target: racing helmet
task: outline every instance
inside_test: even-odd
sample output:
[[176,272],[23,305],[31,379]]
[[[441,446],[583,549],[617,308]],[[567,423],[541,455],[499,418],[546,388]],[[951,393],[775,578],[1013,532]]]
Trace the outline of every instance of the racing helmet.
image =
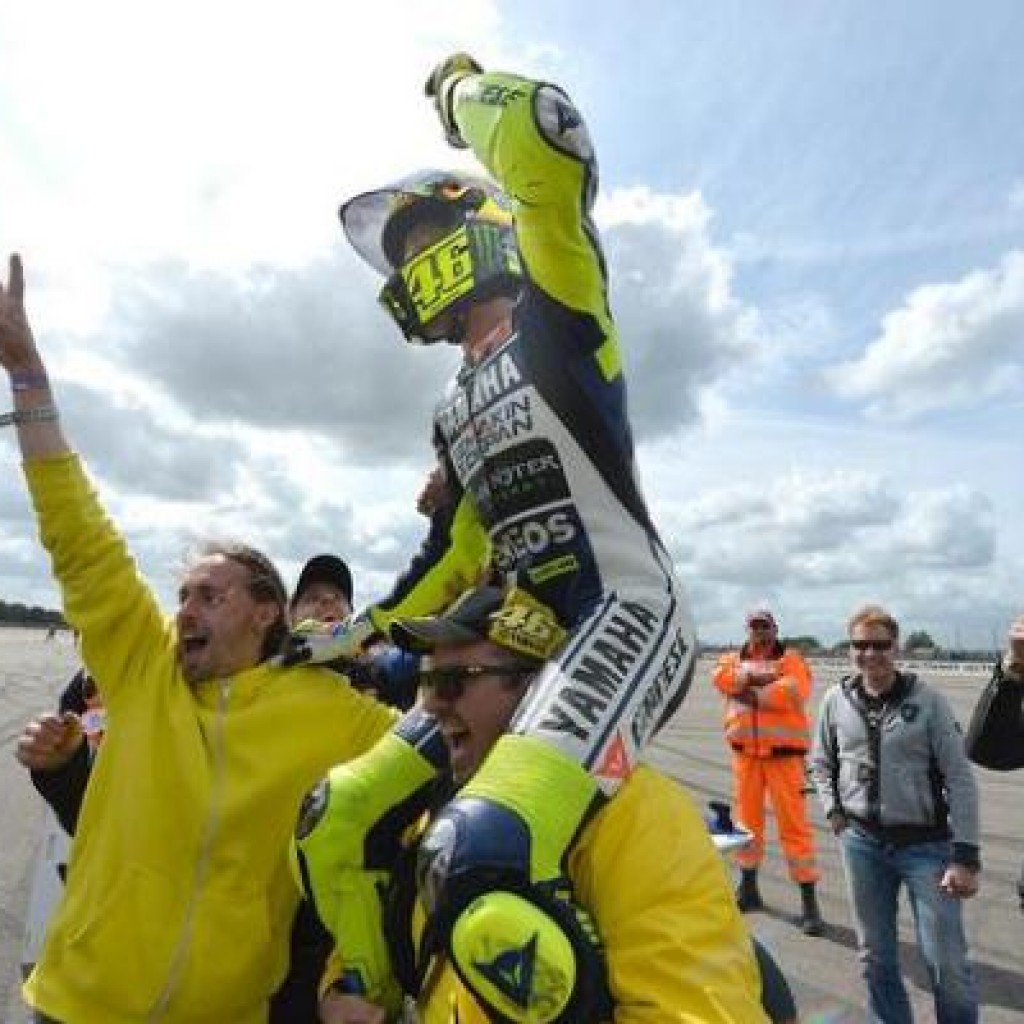
[[[518,296],[522,275],[509,201],[491,181],[457,172],[422,170],[380,189],[361,194],[344,203],[339,212],[345,234],[359,255],[387,279],[377,298],[411,343],[430,344],[442,340],[461,341],[464,309],[471,303],[502,294]],[[437,237],[418,253],[405,255],[405,244],[410,232],[419,225],[436,225]]]

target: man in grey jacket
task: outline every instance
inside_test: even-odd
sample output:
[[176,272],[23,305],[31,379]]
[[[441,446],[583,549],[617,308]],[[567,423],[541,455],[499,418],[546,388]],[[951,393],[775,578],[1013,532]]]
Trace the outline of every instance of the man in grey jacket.
[[911,1024],[912,1014],[900,970],[898,942],[899,889],[907,885],[919,942],[932,984],[937,1024],[977,1024],[978,996],[968,956],[960,901],[976,894],[980,867],[978,792],[959,727],[946,698],[910,673],[900,673],[895,667],[899,630],[896,620],[879,606],[866,606],[853,615],[848,625],[851,659],[857,672],[829,688],[819,709],[811,765],[816,788],[834,833],[839,836],[868,995],[869,1020],[883,1024]]

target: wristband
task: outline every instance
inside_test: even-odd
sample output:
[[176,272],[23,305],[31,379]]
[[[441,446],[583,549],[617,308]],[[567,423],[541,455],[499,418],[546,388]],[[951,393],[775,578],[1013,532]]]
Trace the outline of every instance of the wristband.
[[0,427],[11,425],[21,426],[39,423],[54,422],[60,417],[55,405],[46,405],[37,407],[17,410],[0,415]]
[[14,370],[9,375],[12,391],[16,393],[49,389],[49,379],[45,371],[31,370]]

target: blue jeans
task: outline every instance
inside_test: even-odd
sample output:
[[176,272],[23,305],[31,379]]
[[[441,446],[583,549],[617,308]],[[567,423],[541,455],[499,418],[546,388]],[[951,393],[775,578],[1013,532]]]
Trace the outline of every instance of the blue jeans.
[[897,848],[853,825],[840,834],[848,887],[859,939],[862,972],[869,992],[869,1019],[875,1024],[911,1024],[913,1017],[900,969],[898,940],[899,888],[906,884],[919,946],[933,986],[936,1024],[978,1024],[978,1003],[975,980],[969,962],[960,901],[943,894],[937,886],[949,861],[949,842],[928,842]]

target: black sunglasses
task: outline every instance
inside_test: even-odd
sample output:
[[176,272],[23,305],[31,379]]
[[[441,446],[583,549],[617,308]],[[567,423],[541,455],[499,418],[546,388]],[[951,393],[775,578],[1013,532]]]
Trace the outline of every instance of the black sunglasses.
[[464,694],[467,684],[474,679],[483,676],[496,676],[510,678],[522,678],[537,672],[539,666],[528,664],[504,664],[500,665],[470,665],[422,668],[417,675],[419,687],[432,690],[437,698],[447,702],[459,700]]
[[876,652],[886,652],[892,649],[894,641],[890,640],[851,640],[850,644],[851,648],[859,652],[864,652],[870,650]]

